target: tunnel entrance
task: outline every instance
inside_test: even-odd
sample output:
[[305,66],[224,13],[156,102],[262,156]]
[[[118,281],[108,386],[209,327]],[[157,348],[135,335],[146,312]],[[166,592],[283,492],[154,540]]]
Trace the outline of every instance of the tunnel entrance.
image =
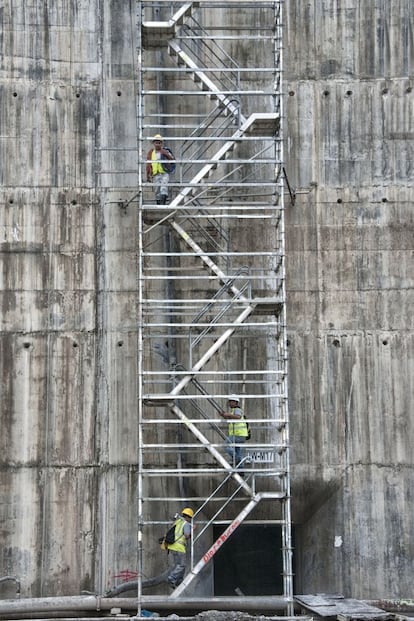
[[[241,525],[218,551],[214,558],[214,596],[220,596],[243,595],[247,596],[270,595],[283,595],[283,564],[281,547],[282,539],[282,530],[280,526],[268,525]],[[217,526],[214,529],[214,541],[224,532],[225,528]]]

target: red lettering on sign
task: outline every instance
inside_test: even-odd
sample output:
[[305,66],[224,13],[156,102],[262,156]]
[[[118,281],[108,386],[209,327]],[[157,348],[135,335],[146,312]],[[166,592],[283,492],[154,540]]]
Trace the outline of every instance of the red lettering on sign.
[[203,560],[206,564],[215,554],[218,550],[225,542],[236,529],[239,525],[241,523],[237,520],[231,524],[203,556]]

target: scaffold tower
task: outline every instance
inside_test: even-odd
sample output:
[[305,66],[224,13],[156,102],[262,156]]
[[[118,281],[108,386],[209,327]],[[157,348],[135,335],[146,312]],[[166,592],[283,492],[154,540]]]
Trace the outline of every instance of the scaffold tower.
[[[283,594],[287,614],[293,614],[293,586],[289,464],[289,438],[285,288],[282,69],[282,0],[200,0],[196,2],[172,2],[168,0],[143,0],[138,2],[139,93],[137,110],[139,151],[138,234],[139,343],[138,352],[138,471],[138,598],[143,597],[142,580],[146,574],[146,542],[164,533],[172,515],[182,506],[194,507],[196,528],[191,545],[191,564],[182,583],[170,595],[171,599],[190,593],[218,552],[241,524],[272,524],[280,526],[280,541],[275,541],[275,555],[281,555],[283,567]],[[146,180],[147,153],[155,134],[160,134],[174,155],[175,171],[169,178],[169,198],[166,204],[156,204],[153,184]],[[233,464],[226,450],[227,424],[220,415],[231,393],[238,395],[253,437],[243,445],[242,462]]]

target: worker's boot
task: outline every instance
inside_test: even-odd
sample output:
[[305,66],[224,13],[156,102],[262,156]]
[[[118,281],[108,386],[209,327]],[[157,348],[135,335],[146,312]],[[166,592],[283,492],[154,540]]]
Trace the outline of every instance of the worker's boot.
[[165,205],[167,202],[167,198],[169,198],[165,195],[162,195],[160,199],[160,203],[161,205]]

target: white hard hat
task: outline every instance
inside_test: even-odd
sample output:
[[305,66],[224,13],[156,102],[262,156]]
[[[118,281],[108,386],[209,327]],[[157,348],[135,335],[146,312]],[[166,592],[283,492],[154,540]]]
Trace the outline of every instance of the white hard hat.
[[233,395],[229,395],[228,400],[229,401],[234,401],[238,403],[240,403],[240,399],[237,395],[231,394]]
[[156,134],[153,138],[153,142],[157,141],[161,141],[162,143],[163,139],[162,136],[160,134]]

